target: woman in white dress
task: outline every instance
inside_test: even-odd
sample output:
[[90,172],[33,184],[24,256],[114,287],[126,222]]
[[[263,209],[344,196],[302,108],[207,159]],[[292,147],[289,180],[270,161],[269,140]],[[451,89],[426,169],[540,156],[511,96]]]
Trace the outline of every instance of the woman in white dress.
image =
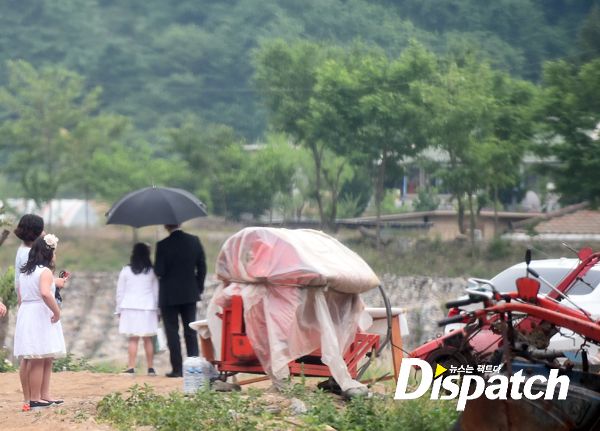
[[55,252],[58,241],[56,236],[49,234],[35,240],[32,245],[27,263],[21,268],[18,287],[19,291],[20,305],[17,318],[14,341],[14,355],[20,359],[26,359],[28,363],[26,376],[29,389],[30,398],[29,403],[30,409],[35,410],[64,402],[52,398],[49,392],[53,358],[64,357],[66,353],[65,343],[60,320],[60,310],[54,296],[56,288],[52,272],[55,266]]
[[138,346],[140,337],[142,338],[147,362],[147,372],[151,377],[156,375],[153,365],[153,336],[157,334],[158,326],[158,280],[154,273],[150,257],[150,247],[143,243],[136,243],[133,247],[129,265],[123,267],[119,275],[116,296],[116,313],[119,317],[119,333],[124,334],[128,337],[128,367],[125,373],[134,374],[135,370]]

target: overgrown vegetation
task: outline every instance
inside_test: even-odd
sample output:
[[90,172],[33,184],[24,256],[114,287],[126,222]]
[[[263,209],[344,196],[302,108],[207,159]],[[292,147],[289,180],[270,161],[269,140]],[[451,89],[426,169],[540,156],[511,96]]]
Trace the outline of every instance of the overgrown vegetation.
[[[425,398],[413,401],[394,401],[390,395],[375,395],[371,398],[357,398],[345,404],[337,397],[320,391],[315,391],[297,383],[286,394],[266,396],[263,390],[251,389],[244,393],[219,393],[212,391],[201,391],[190,397],[174,392],[166,396],[156,395],[150,386],[134,386],[125,394],[117,393],[106,396],[97,406],[98,418],[122,430],[127,430],[142,426],[150,426],[158,430],[183,430],[207,428],[213,430],[270,430],[289,429],[290,425],[308,430],[322,430],[329,426],[339,430],[367,431],[371,430],[434,431],[447,431],[456,418],[455,406],[451,402],[431,401]],[[291,398],[297,398],[305,403],[308,412],[295,416],[289,406]]]
[[72,353],[68,353],[64,358],[55,359],[53,363],[53,371],[56,372],[70,371],[75,372],[84,371],[88,371],[96,373],[115,373],[119,371],[119,367],[109,363],[103,363],[93,364],[86,358],[75,357]]
[[14,279],[15,275],[14,271],[14,267],[9,265],[6,270],[0,277],[0,300],[9,308],[13,307],[17,302],[17,295],[15,290]]
[[[493,241],[477,243],[474,249],[466,240],[443,241],[435,239],[412,237],[404,233],[387,233],[387,246],[379,253],[373,246],[372,241],[354,236],[343,242],[356,252],[371,265],[377,274],[416,275],[447,277],[479,277],[490,278],[510,266],[523,261],[526,249],[531,247],[534,259],[561,258],[559,257],[576,258],[575,254],[559,242],[534,241],[524,242],[514,242],[498,239]],[[587,242],[585,243],[572,243],[568,245],[576,250],[580,247],[589,246],[595,250],[600,247],[598,243]]]
[[8,358],[9,354],[8,350],[2,347],[0,347],[0,373],[11,372],[16,370],[16,369],[12,363]]

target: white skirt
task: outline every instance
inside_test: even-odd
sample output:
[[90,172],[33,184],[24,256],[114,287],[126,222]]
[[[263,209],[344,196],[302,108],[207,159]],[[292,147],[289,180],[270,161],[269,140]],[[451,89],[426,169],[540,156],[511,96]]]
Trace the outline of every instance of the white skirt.
[[53,314],[43,301],[23,302],[18,311],[15,332],[13,353],[15,357],[27,359],[54,358],[66,356],[66,349],[61,322],[51,323],[51,318]]
[[139,336],[137,337],[153,336],[157,334],[158,326],[158,314],[156,310],[122,309],[120,314],[119,327],[119,333],[129,336]]

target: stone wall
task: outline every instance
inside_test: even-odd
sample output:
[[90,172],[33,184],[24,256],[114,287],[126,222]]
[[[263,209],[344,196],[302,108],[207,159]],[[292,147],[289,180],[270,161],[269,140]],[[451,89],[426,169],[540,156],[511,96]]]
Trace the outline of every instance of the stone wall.
[[[127,346],[126,339],[118,333],[118,319],[114,314],[117,273],[75,273],[63,294],[62,323],[68,350],[76,357],[85,357],[97,362],[112,362],[124,364],[127,356]],[[391,275],[384,275],[381,280],[392,305],[402,307],[406,310],[411,335],[405,340],[405,346],[410,349],[441,332],[435,322],[446,315],[443,303],[447,300],[460,296],[466,280],[459,278],[402,277]],[[204,300],[199,304],[198,319],[205,318],[207,302],[218,283],[213,276],[208,276]],[[383,300],[378,289],[362,295],[367,306],[383,306]],[[14,330],[15,310],[11,310],[8,325],[7,336],[4,343],[10,350]],[[168,355],[164,354],[157,357],[158,364],[167,368]],[[139,358],[143,357],[140,345]]]

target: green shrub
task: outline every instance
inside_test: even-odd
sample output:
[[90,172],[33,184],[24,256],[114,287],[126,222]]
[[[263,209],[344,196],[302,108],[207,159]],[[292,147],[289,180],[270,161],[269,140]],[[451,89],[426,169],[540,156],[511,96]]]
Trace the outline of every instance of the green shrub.
[[72,353],[68,353],[64,358],[59,358],[54,360],[53,365],[53,372],[70,371],[91,371],[92,367],[86,359],[82,358],[75,358]]
[[437,188],[433,187],[419,187],[417,198],[413,201],[413,205],[414,211],[420,212],[423,211],[431,211],[435,210],[440,206],[441,200],[438,194]]
[[8,358],[9,354],[8,350],[4,348],[0,348],[0,373],[11,372],[15,371],[16,369],[13,364]]
[[510,241],[504,240],[500,238],[494,238],[489,244],[487,250],[488,259],[494,260],[495,259],[505,258],[511,255],[512,251],[512,246]]
[[17,295],[15,289],[14,279],[15,275],[14,268],[13,266],[9,266],[5,272],[0,277],[0,300],[9,308],[14,307],[17,303]]

